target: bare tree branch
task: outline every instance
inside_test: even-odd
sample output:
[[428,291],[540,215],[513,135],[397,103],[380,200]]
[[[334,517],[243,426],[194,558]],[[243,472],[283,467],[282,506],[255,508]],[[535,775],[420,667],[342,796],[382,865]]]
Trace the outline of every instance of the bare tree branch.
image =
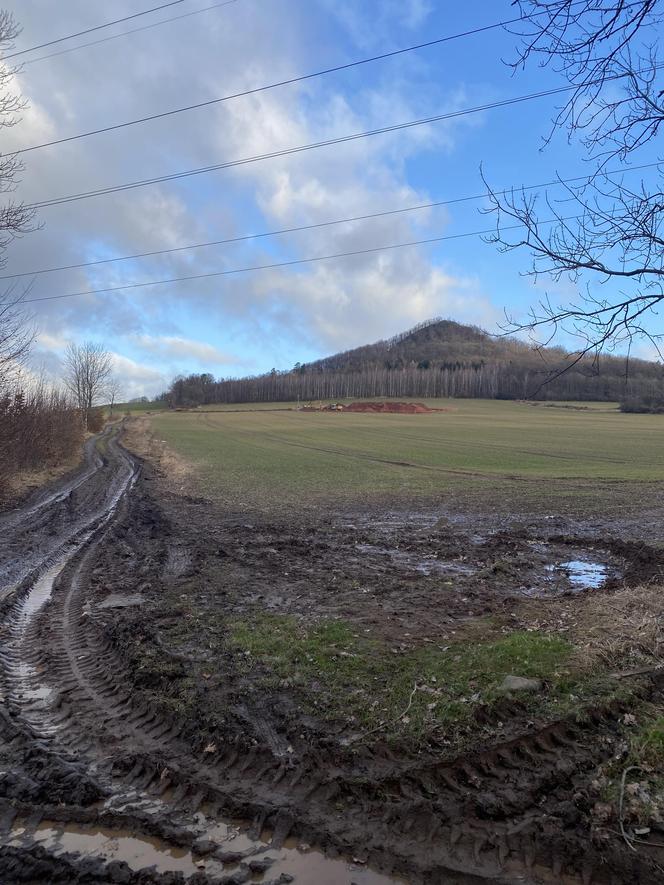
[[[530,275],[568,284],[578,294],[555,304],[547,295],[532,307],[527,319],[508,318],[508,330],[538,330],[547,339],[561,330],[581,339],[581,355],[630,344],[635,335],[656,341],[660,336],[649,327],[664,296],[664,231],[661,224],[664,205],[663,165],[657,167],[650,180],[631,185],[628,161],[638,150],[652,144],[664,119],[664,92],[657,50],[657,27],[664,17],[660,0],[515,0],[527,22],[518,33],[520,44],[515,70],[535,60],[560,72],[574,87],[571,97],[558,112],[545,142],[561,127],[567,130],[568,138],[581,144],[593,168],[587,180],[574,184],[562,182],[539,195],[516,190],[509,192],[495,190],[487,183],[489,209],[496,217],[496,232],[487,239],[503,251],[525,250],[531,254]],[[624,173],[607,172],[609,159],[623,161]]]

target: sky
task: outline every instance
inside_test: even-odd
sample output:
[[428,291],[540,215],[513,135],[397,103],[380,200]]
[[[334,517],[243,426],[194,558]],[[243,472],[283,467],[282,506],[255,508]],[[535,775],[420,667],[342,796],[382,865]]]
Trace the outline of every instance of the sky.
[[[574,297],[573,285],[528,277],[529,257],[523,252],[504,254],[478,236],[456,237],[493,227],[483,199],[227,244],[40,274],[34,271],[314,224],[484,193],[481,172],[496,190],[587,173],[581,150],[561,133],[545,144],[559,99],[549,97],[170,181],[38,209],[36,230],[11,243],[1,275],[26,274],[3,285],[30,286],[29,299],[85,293],[31,303],[37,336],[31,364],[57,379],[67,342],[101,341],[111,353],[124,398],[159,394],[178,373],[208,371],[221,378],[279,369],[390,336],[436,315],[498,331],[507,313],[518,318],[540,297]],[[428,0],[185,0],[159,12],[21,55],[15,84],[28,102],[18,125],[2,133],[2,151],[18,150],[101,127],[254,88],[513,18],[516,10],[509,0],[476,0],[466,4]],[[561,85],[560,76],[548,68],[511,69],[519,38],[507,28],[498,28],[342,71],[106,133],[26,152],[15,198],[31,203],[258,155],[492,103]],[[77,0],[4,0],[23,30],[14,47],[18,51],[158,5],[158,1],[118,0],[110,6]],[[84,293],[150,281],[215,273],[441,237],[452,238],[432,244],[110,292]]]

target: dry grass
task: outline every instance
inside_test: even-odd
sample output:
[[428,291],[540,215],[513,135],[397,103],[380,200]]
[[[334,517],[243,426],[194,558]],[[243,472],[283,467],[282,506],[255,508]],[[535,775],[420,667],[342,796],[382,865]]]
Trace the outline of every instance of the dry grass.
[[607,668],[620,671],[632,668],[664,666],[664,619],[662,615],[662,600],[664,596],[664,586],[652,584],[645,584],[640,586],[620,589],[614,592],[596,592],[554,600],[544,599],[530,601],[522,606],[518,615],[526,629],[558,633],[566,636],[576,648],[574,663],[581,669]]
[[145,417],[137,417],[126,420],[123,443],[132,451],[156,466],[161,473],[168,477],[169,481],[172,485],[171,491],[185,491],[193,478],[194,472],[193,466],[168,446],[164,440],[157,439],[151,429],[149,420]]
[[7,492],[3,497],[2,502],[3,507],[15,506],[24,498],[34,490],[60,478],[77,467],[81,461],[81,453],[77,453],[69,459],[56,466],[48,467],[38,470],[30,470],[20,471],[8,479]]

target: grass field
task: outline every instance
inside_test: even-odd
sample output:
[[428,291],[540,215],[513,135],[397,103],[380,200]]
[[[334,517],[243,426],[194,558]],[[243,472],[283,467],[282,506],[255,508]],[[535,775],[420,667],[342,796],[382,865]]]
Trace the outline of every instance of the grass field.
[[304,507],[325,502],[360,503],[371,500],[447,499],[450,503],[506,505],[510,509],[551,507],[553,503],[581,511],[601,506],[604,513],[638,501],[641,507],[664,479],[664,416],[622,414],[609,404],[590,404],[582,409],[497,401],[456,400],[430,402],[449,411],[421,415],[312,413],[293,411],[228,411],[162,412],[151,417],[153,432],[194,466],[197,486],[206,495],[227,505],[263,509],[268,506]]
[[[120,403],[115,403],[113,407],[113,415],[134,415],[153,412],[161,410],[165,408],[165,404],[161,402],[124,402]],[[102,407],[108,416],[110,413],[110,406],[106,405]]]

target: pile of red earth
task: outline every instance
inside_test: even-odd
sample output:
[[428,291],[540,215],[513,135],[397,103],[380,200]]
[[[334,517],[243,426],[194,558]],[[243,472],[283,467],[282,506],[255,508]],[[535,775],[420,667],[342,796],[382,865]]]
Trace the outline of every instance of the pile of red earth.
[[390,413],[413,414],[429,413],[437,410],[432,409],[421,403],[399,402],[354,402],[345,407],[342,411],[359,412]]

